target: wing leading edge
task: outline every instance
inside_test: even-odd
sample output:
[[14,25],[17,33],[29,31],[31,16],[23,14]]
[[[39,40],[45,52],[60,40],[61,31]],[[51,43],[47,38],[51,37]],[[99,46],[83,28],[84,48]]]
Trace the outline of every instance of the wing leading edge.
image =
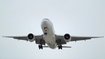
[[[44,38],[43,40],[43,35],[35,35],[35,39],[34,39],[36,43],[36,44],[40,44],[40,43],[44,45],[45,43]],[[26,37],[28,36],[3,36],[1,37],[13,38],[15,39],[28,41],[30,40]]]
[[[103,36],[90,37],[86,36],[88,37],[78,36],[71,36],[71,38],[70,42],[73,41],[79,41],[84,40],[88,40],[92,38],[103,38]],[[60,40],[59,39],[61,40],[62,44],[66,44],[66,42],[63,35],[56,35],[56,40]]]

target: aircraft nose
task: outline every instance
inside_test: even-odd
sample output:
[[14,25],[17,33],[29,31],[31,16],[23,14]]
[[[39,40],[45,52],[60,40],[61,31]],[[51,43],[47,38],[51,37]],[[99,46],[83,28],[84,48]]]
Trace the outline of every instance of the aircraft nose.
[[49,20],[50,19],[44,18],[43,21],[44,24],[48,24],[47,23]]
[[45,18],[42,20],[49,21],[49,19],[47,18]]
[[48,22],[45,20],[43,20],[43,23],[46,24]]
[[47,18],[44,18],[42,22],[42,25],[47,25],[48,23]]

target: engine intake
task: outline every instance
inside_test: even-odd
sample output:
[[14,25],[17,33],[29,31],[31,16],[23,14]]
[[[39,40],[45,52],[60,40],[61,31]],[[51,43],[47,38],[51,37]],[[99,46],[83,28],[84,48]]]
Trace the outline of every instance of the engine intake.
[[27,37],[30,42],[33,42],[35,38],[35,36],[31,33],[29,33]]
[[65,34],[64,37],[65,41],[69,42],[71,40],[71,36],[69,34]]

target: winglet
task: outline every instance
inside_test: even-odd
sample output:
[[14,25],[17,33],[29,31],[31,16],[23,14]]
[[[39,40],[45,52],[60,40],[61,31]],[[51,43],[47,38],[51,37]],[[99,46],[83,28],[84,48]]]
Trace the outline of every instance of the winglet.
[[96,36],[98,37],[93,37],[96,38],[104,38],[104,36]]

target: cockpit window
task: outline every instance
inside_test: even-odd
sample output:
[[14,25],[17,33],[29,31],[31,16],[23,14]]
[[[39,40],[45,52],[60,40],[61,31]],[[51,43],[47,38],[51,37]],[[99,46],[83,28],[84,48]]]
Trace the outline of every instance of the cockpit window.
[[44,27],[44,29],[46,32],[48,28],[46,27]]

